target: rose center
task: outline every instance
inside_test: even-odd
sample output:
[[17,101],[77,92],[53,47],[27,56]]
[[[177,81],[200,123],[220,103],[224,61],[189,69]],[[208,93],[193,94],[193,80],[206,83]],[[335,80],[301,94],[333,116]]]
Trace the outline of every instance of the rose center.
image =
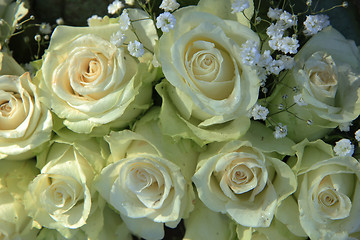
[[330,189],[320,193],[318,197],[318,200],[324,205],[322,206],[330,207],[337,203],[338,201],[336,194],[334,193],[332,189]]
[[12,109],[10,105],[9,106],[9,101],[7,101],[3,103],[0,106],[0,112],[2,116],[6,117],[10,115]]

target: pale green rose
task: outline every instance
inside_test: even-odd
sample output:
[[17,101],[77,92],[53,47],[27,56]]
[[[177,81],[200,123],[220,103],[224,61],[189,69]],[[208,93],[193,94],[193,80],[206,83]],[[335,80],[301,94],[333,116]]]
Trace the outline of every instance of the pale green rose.
[[[287,135],[295,141],[298,142],[306,138],[313,140],[321,138],[342,123],[350,122],[357,118],[360,113],[360,53],[354,42],[347,40],[338,32],[334,28],[329,27],[311,38],[295,56],[295,65],[293,69],[283,74],[281,82],[277,86],[274,93],[267,100],[272,120],[287,125]],[[294,96],[301,97],[302,101],[300,105],[294,103]],[[285,108],[295,104],[287,110],[290,112],[277,109],[281,103]],[[287,95],[285,100],[283,95]],[[296,88],[295,92],[292,88]]]
[[119,212],[124,222],[132,233],[146,239],[162,239],[164,235],[164,223],[167,227],[175,228],[182,218],[186,218],[193,207],[194,194],[191,181],[191,177],[194,172],[197,158],[196,145],[188,140],[174,143],[171,138],[162,135],[158,125],[158,108],[146,115],[136,123],[134,132],[127,130],[119,132],[112,132],[104,139],[109,143],[111,152],[109,160],[109,165],[104,168],[96,181],[95,186],[103,198],[115,209]]
[[338,240],[353,239],[351,234],[358,234],[360,230],[360,164],[355,158],[347,156],[334,156],[332,146],[325,143],[320,140],[313,142],[305,140],[294,146],[297,156],[289,159],[289,164],[293,164],[293,170],[297,173],[298,179],[298,189],[293,198],[289,198],[283,202],[278,211],[277,218],[282,222],[287,225],[290,231],[299,236],[304,236],[308,235],[311,239],[329,239]]
[[240,54],[241,45],[249,40],[259,43],[259,36],[248,27],[242,24],[235,19],[224,16],[225,9],[230,10],[231,1],[212,2],[218,7],[210,11],[212,5],[207,6],[208,1],[201,1],[198,6],[182,8],[172,13],[176,19],[175,28],[169,32],[162,35],[158,45],[158,58],[167,81],[156,87],[164,102],[160,118],[164,133],[176,137],[191,138],[201,145],[214,141],[222,141],[238,138],[245,133],[251,123],[246,113],[257,102],[260,81],[254,68],[243,64]]
[[275,218],[269,227],[257,227],[259,228],[246,227],[239,225],[238,224],[236,228],[237,238],[239,240],[290,240],[288,239],[295,240],[304,240],[308,238],[306,237],[300,237],[295,235],[287,228],[285,224],[282,223]]
[[[111,36],[120,30],[120,25],[115,23],[91,27],[78,27],[60,26],[55,29],[52,35],[49,47],[43,58],[43,64],[35,79],[39,83],[41,99],[59,118],[63,119],[63,124],[74,132],[81,133],[94,133],[98,135],[104,135],[108,133],[110,128],[121,128],[126,126],[151,105],[152,83],[157,73],[150,63],[141,63],[129,54],[126,45],[116,47],[110,40]],[[136,35],[130,29],[123,33],[127,36],[125,44],[136,39]]]
[[[75,143],[56,138],[49,149],[38,156],[37,161],[37,167],[41,168],[41,173],[29,184],[28,189],[25,195],[25,205],[30,215],[34,220],[34,226],[41,228],[42,226],[52,229],[56,229],[65,237],[69,237],[72,235],[69,229],[76,229],[85,225],[93,212],[98,208],[98,202],[93,185],[93,179],[95,175],[99,173],[105,163],[106,154],[99,143],[97,139],[92,139],[82,140],[74,139]],[[99,220],[99,225],[102,224]]]
[[248,132],[242,139],[223,143],[215,143],[209,144],[209,149],[200,154],[197,170],[192,179],[196,186],[200,200],[209,208],[216,212],[227,214],[239,224],[243,226],[252,227],[268,227],[273,219],[278,205],[296,190],[297,183],[294,174],[288,165],[282,161],[283,156],[278,153],[292,155],[291,148],[293,144],[291,140],[284,138],[277,142],[272,134],[271,130],[260,123],[254,122]]
[[52,117],[50,112],[39,100],[36,87],[31,81],[29,73],[25,73],[21,76],[9,75],[4,75],[0,76],[0,159],[4,158],[8,159],[21,160],[33,157],[40,147],[50,139],[52,128]]
[[[94,214],[85,226],[87,226],[90,228],[98,228],[100,224],[101,229],[100,233],[96,237],[92,237],[86,234],[86,232],[80,229],[70,230],[71,236],[66,238],[57,231],[52,229],[42,228],[40,232],[36,238],[36,240],[85,240],[83,239],[92,240],[108,240],[112,239],[121,240],[131,240],[132,236],[126,226],[122,221],[119,215],[109,208],[106,205],[102,212],[101,216]],[[104,223],[102,225],[100,220],[103,219]]]
[[38,231],[37,229],[32,229],[32,221],[24,207],[23,196],[29,183],[36,175],[38,171],[35,167],[35,161],[28,160],[26,161],[14,161],[0,160],[0,214],[0,239],[5,240],[19,239],[24,240],[33,240],[35,237]]
[[235,229],[235,223],[229,218],[221,213],[215,212],[209,209],[198,199],[196,199],[195,208],[190,214],[190,216],[186,219],[184,221],[186,231],[183,240],[200,240],[202,239],[207,240],[230,240],[234,239],[236,234]]
[[28,9],[25,6],[25,5],[24,1],[23,1],[22,1],[0,0],[0,18],[4,21],[0,26],[0,51],[5,41],[9,39],[14,32],[16,28],[17,23],[28,13]]

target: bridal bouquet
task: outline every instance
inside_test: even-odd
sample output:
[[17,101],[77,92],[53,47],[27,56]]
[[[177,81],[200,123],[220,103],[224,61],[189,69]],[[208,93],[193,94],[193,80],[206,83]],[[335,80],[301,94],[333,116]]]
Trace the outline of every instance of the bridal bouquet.
[[[37,17],[29,16],[27,2],[0,0],[0,239],[60,239],[185,239],[189,240],[234,239],[247,240],[328,239],[337,240],[360,239],[360,129],[360,51],[353,40],[349,40],[333,27],[327,14],[336,8],[349,7],[347,2],[319,9],[318,1],[204,0],[197,1],[155,0],[115,0],[108,5],[108,16],[93,16],[88,19],[88,26],[67,26],[60,17],[56,25],[33,23]],[[22,36],[32,49],[29,62],[19,64],[13,52],[18,47],[10,44],[15,35]],[[34,39],[25,33],[26,28],[37,28]]]

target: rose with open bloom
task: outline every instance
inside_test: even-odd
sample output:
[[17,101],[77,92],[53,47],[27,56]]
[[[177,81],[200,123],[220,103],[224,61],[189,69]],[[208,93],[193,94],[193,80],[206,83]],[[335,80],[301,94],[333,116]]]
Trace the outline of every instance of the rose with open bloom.
[[[206,12],[210,9],[204,7],[200,2],[198,7],[183,8],[173,13],[176,20],[175,28],[162,36],[159,41],[159,52],[158,56],[166,80],[156,88],[164,100],[163,111],[164,113],[160,116],[165,133],[170,135],[191,138],[201,144],[213,141],[220,141],[237,138],[244,133],[249,126],[249,120],[246,114],[257,101],[260,81],[254,69],[244,64],[240,56],[241,45],[249,40],[259,43],[259,36],[249,28],[236,20],[219,14],[214,9],[214,14]],[[223,1],[224,6],[229,3],[231,1]],[[200,1],[203,3],[207,2],[217,4],[212,1]],[[227,123],[232,126],[226,129]],[[236,119],[235,123],[231,122]]]
[[[237,140],[225,143],[214,143],[209,145],[209,149],[200,155],[197,170],[192,179],[197,188],[200,200],[210,209],[217,212],[226,213],[240,225],[250,227],[268,227],[272,221],[277,207],[281,201],[293,193],[296,189],[296,180],[294,175],[289,166],[281,160],[281,157],[270,153],[286,146],[288,148],[287,153],[291,153],[290,149],[293,142],[286,139],[282,139],[282,147],[274,145],[275,139],[271,134],[271,130],[260,124],[256,124],[251,127],[248,133],[243,140]],[[251,139],[252,143],[244,139]],[[256,136],[248,138],[249,135]],[[256,135],[252,134],[256,131]]]
[[312,239],[352,239],[352,234],[360,232],[360,224],[359,220],[360,210],[360,165],[357,159],[350,156],[334,156],[332,146],[320,140],[312,142],[305,140],[294,146],[297,156],[289,158],[289,164],[293,165],[293,170],[297,173],[298,183],[298,189],[293,198],[289,198],[284,201],[280,207],[277,215],[278,219],[285,223],[292,232],[299,236],[308,236]]
[[[342,124],[350,122],[357,118],[360,113],[360,53],[354,42],[346,39],[338,32],[330,27],[313,36],[304,46],[295,57],[295,67],[288,72],[284,73],[283,84],[278,84],[274,92],[267,101],[271,116],[273,120],[287,125],[287,135],[295,141],[298,142],[306,138],[314,140],[322,137],[336,127]],[[286,111],[275,114],[271,114],[279,111],[278,107],[281,104],[286,107],[295,104]],[[294,96],[301,96],[301,103],[293,101]],[[310,119],[311,124],[308,123]]]
[[105,162],[105,158],[101,154],[103,151],[95,139],[76,140],[76,142],[68,142],[63,139],[55,138],[53,143],[47,151],[43,151],[37,158],[37,166],[41,169],[41,173],[35,177],[29,185],[28,190],[25,195],[25,205],[30,215],[34,220],[35,226],[39,227],[43,226],[52,229],[56,229],[61,232],[64,236],[69,236],[65,228],[76,229],[85,225],[91,213],[96,207],[92,198],[95,192],[92,185],[93,179],[96,171],[100,171]]
[[50,139],[52,128],[52,117],[50,112],[39,100],[36,87],[31,81],[29,73],[25,73],[21,76],[9,75],[0,76],[0,158],[12,159],[19,160],[33,157],[35,149],[39,147]]
[[0,163],[0,233],[0,239],[4,240],[17,239],[35,239],[39,229],[32,228],[32,221],[24,207],[24,194],[30,181],[35,177],[38,171],[35,166],[35,161],[30,160],[22,161],[13,161],[1,160]]
[[187,216],[193,207],[192,202],[194,195],[191,182],[191,177],[195,168],[197,154],[194,150],[190,141],[181,141],[176,144],[168,137],[162,136],[158,126],[157,117],[158,111],[152,111],[139,121],[134,132],[127,130],[119,132],[112,132],[104,138],[109,142],[111,152],[109,165],[103,169],[95,184],[96,188],[104,199],[120,213],[122,218],[132,233],[146,239],[162,239],[164,235],[163,224],[174,229],[183,217]]
[[[129,54],[125,45],[118,47],[111,43],[109,38],[121,29],[119,24],[108,24],[94,27],[78,27],[60,26],[55,29],[50,41],[50,45],[43,58],[43,64],[36,76],[40,89],[41,99],[56,115],[62,119],[65,126],[77,133],[90,133],[96,127],[106,126],[100,135],[107,134],[109,126],[119,128],[128,125],[139,114],[151,105],[151,82],[154,77],[154,73],[147,63],[141,63]],[[129,30],[123,33],[127,36],[127,42],[137,39],[134,33]]]

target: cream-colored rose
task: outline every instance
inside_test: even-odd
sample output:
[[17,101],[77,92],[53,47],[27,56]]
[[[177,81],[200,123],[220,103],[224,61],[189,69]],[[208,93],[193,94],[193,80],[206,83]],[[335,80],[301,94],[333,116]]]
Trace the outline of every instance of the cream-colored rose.
[[37,88],[31,81],[29,73],[25,73],[21,76],[7,75],[0,76],[0,159],[2,158],[20,160],[33,157],[37,148],[50,139],[52,128],[52,117],[50,111],[42,104],[40,102],[36,92]]
[[152,111],[139,121],[136,125],[135,132],[126,130],[119,132],[113,132],[104,138],[109,142],[111,153],[109,165],[103,169],[95,184],[96,188],[102,197],[120,213],[122,218],[132,233],[146,239],[162,239],[164,235],[163,225],[173,228],[177,226],[181,219],[188,216],[193,207],[192,201],[194,197],[191,181],[191,177],[195,167],[197,154],[194,150],[191,142],[183,141],[176,144],[168,137],[162,136],[157,121],[158,111]]
[[0,239],[4,240],[21,239],[28,240],[35,239],[38,229],[32,229],[32,221],[24,207],[23,196],[29,183],[36,175],[38,171],[35,167],[35,161],[30,160],[24,161],[13,161],[1,160],[0,163],[0,233]]
[[90,214],[91,209],[95,209],[93,196],[94,192],[92,185],[94,175],[103,165],[105,160],[101,154],[102,152],[101,147],[95,139],[89,139],[82,141],[77,140],[73,143],[64,141],[60,139],[55,139],[49,150],[44,152],[38,156],[38,165],[41,169],[41,173],[30,183],[25,196],[25,205],[31,217],[33,217],[35,225],[42,226],[60,231],[64,236],[68,236],[66,228],[75,229],[85,225]]
[[281,204],[277,217],[295,234],[301,236],[304,232],[312,239],[351,239],[352,234],[360,232],[360,174],[360,164],[355,158],[347,156],[334,156],[332,146],[325,143],[320,140],[313,142],[305,140],[294,146],[298,157],[291,157],[289,161],[298,177],[298,189],[293,198],[289,198]]
[[[360,53],[353,41],[346,40],[342,35],[333,28],[330,27],[313,36],[295,56],[295,67],[285,74],[281,81],[284,84],[278,84],[274,92],[267,100],[271,116],[274,121],[287,125],[287,135],[295,141],[299,142],[306,138],[310,140],[315,140],[323,137],[333,129],[342,124],[350,122],[357,118],[360,113]],[[280,104],[287,107],[291,106],[288,110],[279,112],[278,108]],[[302,103],[298,104],[293,98],[301,98]]]
[[[260,82],[255,70],[243,63],[240,56],[241,45],[247,41],[259,42],[259,36],[248,27],[235,20],[223,19],[221,14],[214,10],[214,14],[207,12],[204,3],[198,6],[179,9],[173,13],[176,19],[176,27],[168,33],[162,35],[159,41],[159,52],[158,57],[166,79],[170,84],[165,81],[156,88],[168,106],[175,108],[173,116],[164,113],[160,116],[165,133],[174,136],[192,138],[202,145],[212,141],[222,141],[237,138],[244,133],[249,126],[249,119],[246,115],[248,111],[257,101]],[[238,120],[232,128],[233,135],[228,133],[221,135],[219,129],[224,128],[233,120]],[[167,111],[164,106],[162,111]],[[180,119],[177,123],[174,119]],[[229,0],[223,3],[228,4]],[[174,125],[179,126],[174,129]]]
[[[55,29],[50,40],[50,45],[43,58],[43,64],[36,76],[40,89],[41,99],[56,115],[62,119],[65,126],[77,133],[90,133],[94,128],[103,126],[99,135],[107,134],[110,127],[120,128],[129,124],[139,114],[148,108],[151,103],[152,81],[156,74],[150,64],[140,62],[129,54],[126,45],[116,46],[110,40],[113,34],[121,30],[119,23],[114,23],[100,26],[88,27],[78,27],[60,26]],[[134,33],[129,30],[124,33],[126,37],[126,43],[137,39]]]
[[216,212],[227,214],[239,224],[248,227],[268,227],[271,223],[280,202],[291,194],[296,190],[296,180],[294,175],[289,166],[281,160],[281,155],[274,154],[274,152],[291,154],[292,141],[284,138],[278,147],[274,144],[275,140],[270,130],[260,124],[254,123],[249,132],[242,140],[238,140],[225,143],[218,143],[209,144],[209,149],[200,155],[197,170],[192,179],[196,186],[200,199],[207,207]]

